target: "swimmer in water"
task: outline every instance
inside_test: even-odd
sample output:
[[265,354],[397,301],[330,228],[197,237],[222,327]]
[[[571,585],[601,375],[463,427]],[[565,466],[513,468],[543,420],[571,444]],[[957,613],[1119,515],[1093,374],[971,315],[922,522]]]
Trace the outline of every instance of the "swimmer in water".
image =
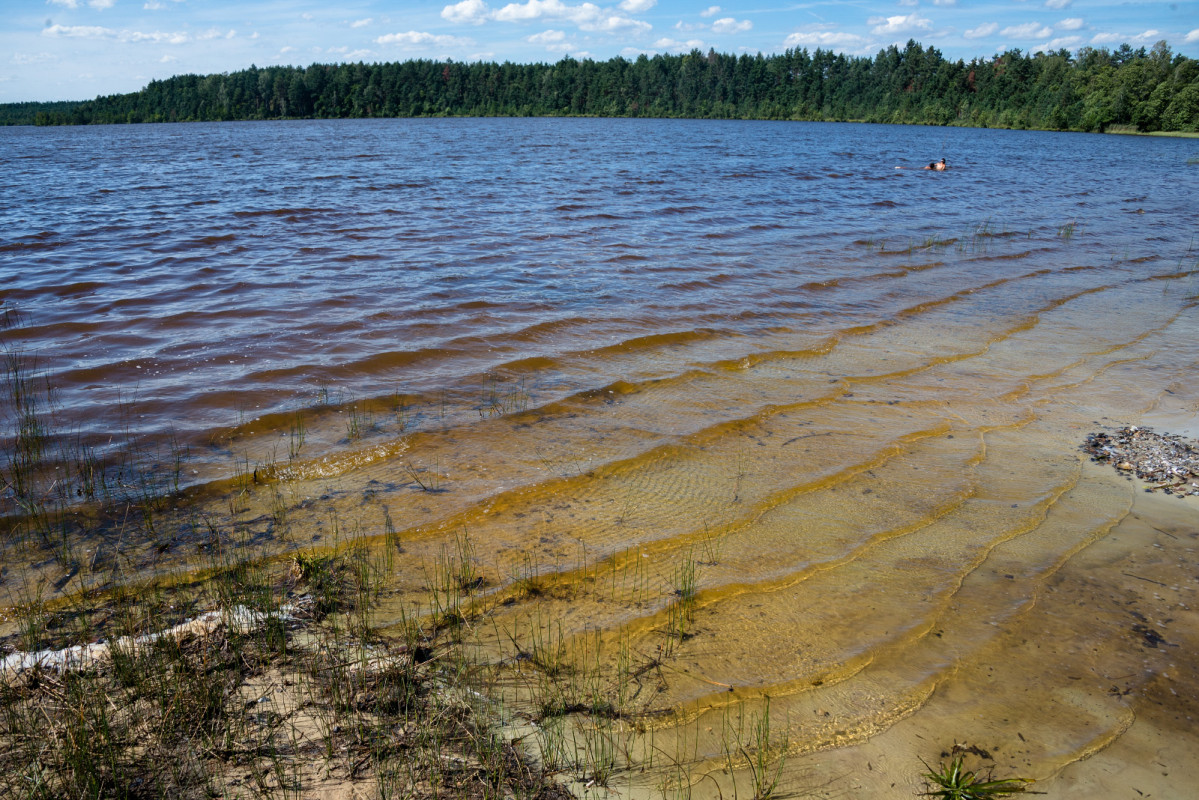
[[895,169],[918,169],[940,171],[944,171],[948,169],[948,165],[943,157],[939,162],[931,162],[926,166],[919,168],[912,167],[896,166]]

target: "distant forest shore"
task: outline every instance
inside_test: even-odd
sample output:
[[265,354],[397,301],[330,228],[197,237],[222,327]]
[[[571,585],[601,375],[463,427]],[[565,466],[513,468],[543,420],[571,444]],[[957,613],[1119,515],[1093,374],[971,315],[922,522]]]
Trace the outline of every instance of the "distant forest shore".
[[1142,132],[1199,132],[1199,61],[1172,52],[1163,40],[1149,50],[1128,46],[1026,55],[1017,48],[992,57],[949,61],[936,49],[910,41],[903,49],[893,45],[872,57],[854,57],[823,50],[792,49],[777,55],[727,55],[712,51],[603,61],[564,59],[554,64],[468,63],[429,60],[256,68],[214,75],[184,75],[153,81],[140,91],[75,102],[0,104],[0,124],[54,125],[322,118],[468,116],[574,116],[818,120],[1105,132],[1111,127]]

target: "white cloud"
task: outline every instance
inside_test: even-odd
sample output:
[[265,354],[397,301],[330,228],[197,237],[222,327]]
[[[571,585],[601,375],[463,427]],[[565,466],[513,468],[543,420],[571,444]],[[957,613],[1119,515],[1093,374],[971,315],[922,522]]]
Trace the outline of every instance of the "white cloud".
[[[1162,38],[1161,31],[1154,29],[1149,29],[1139,34],[1129,35],[1117,32],[1095,34],[1090,43],[1099,45],[1133,43],[1145,43],[1154,42]],[[1191,35],[1199,32],[1194,30],[1185,41],[1190,42],[1199,39],[1199,35],[1195,35],[1193,40]]]
[[[330,54],[334,54],[340,56],[342,61],[358,61],[367,59],[375,56],[374,52],[368,49],[359,49],[351,50],[345,46],[333,47],[326,48],[324,52]],[[319,46],[315,51],[320,52]]]
[[992,35],[998,31],[999,27],[997,23],[986,23],[975,28],[966,30],[963,35],[968,39],[975,39],[987,37]]
[[158,0],[151,0],[143,5],[143,10],[161,10],[167,7],[162,3],[156,1]]
[[642,13],[656,6],[657,0],[622,0],[618,6],[623,10],[630,13]]
[[783,45],[788,48],[799,47],[819,47],[824,48],[847,47],[860,47],[867,42],[866,38],[851,33],[827,31],[809,31],[805,32],[796,32],[787,36]]
[[1083,38],[1079,36],[1069,36],[1065,37],[1058,37],[1042,44],[1030,48],[1030,52],[1054,52],[1063,48],[1073,50],[1080,46],[1083,42]]
[[871,31],[874,35],[892,35],[931,29],[931,20],[920,17],[916,12],[905,16],[873,17],[868,19],[867,23],[874,26]]
[[669,38],[662,38],[654,42],[653,47],[659,50],[666,50],[678,52],[688,52],[694,49],[702,50],[705,46],[704,41],[697,39],[692,39],[684,41],[680,41]]
[[373,22],[373,18],[366,18],[362,19],[356,20],[350,23],[350,28],[360,28],[368,26]]
[[481,24],[487,20],[492,14],[491,10],[483,0],[463,0],[453,5],[446,5],[441,12],[441,17],[451,22],[458,23]]
[[1033,22],[1023,24],[1014,26],[1008,26],[1001,31],[1002,36],[1020,39],[1039,38],[1049,37],[1052,33],[1052,28]]
[[751,30],[753,26],[751,21],[746,20],[738,21],[731,17],[717,20],[712,25],[712,32],[718,34],[732,34],[744,32]]
[[899,0],[898,5],[905,7],[917,7],[919,4],[918,0]]
[[146,41],[154,43],[183,44],[189,42],[189,37],[186,33],[180,32],[152,32],[122,31],[122,38],[127,41],[139,42]]
[[160,63],[170,63],[179,60],[175,57],[170,55],[163,55],[159,60]]
[[78,4],[77,0],[46,0],[46,4],[56,5],[67,8],[72,9],[78,8]]
[[593,23],[579,23],[580,30],[604,32],[631,31],[647,32],[652,29],[651,25],[642,21],[616,15],[612,15],[600,19]]
[[42,29],[42,36],[73,38],[115,38],[118,34],[117,30],[96,26],[63,26],[58,24]]
[[1083,18],[1068,18],[1060,20],[1057,24],[1057,27],[1062,30],[1071,31],[1081,29],[1085,24]]
[[433,45],[441,47],[470,45],[474,42],[469,39],[447,35],[437,35],[424,32],[408,31],[406,32],[389,34],[376,38],[376,43],[383,45],[399,44],[412,46]]
[[1199,42],[1199,27],[1187,33],[1184,39],[1184,43],[1190,43]]
[[566,35],[564,31],[550,29],[530,36],[525,40],[535,44],[548,44],[562,42]]
[[115,4],[115,0],[89,0],[88,5],[93,8],[99,10],[105,10],[111,8]]
[[933,0],[933,4],[936,6],[944,7],[957,6],[957,0]]
[[700,12],[700,16],[704,18],[712,17],[721,12],[722,8],[719,6],[713,5],[704,10]]
[[39,53],[15,53],[12,58],[12,62],[21,65],[27,65],[58,60],[57,57],[50,53],[46,52]]
[[216,28],[212,28],[194,37],[199,41],[204,41],[222,38],[227,39],[232,39],[236,35],[236,31],[231,29],[227,31],[222,31]]
[[105,39],[135,43],[146,42],[168,44],[184,44],[192,39],[186,32],[145,32],[129,30],[119,30],[98,26],[73,26],[53,25],[42,30],[42,35],[57,38]]
[[296,48],[292,46],[284,46],[279,51],[280,55],[295,51]]
[[513,21],[545,17],[562,18],[570,18],[572,10],[576,12],[585,10],[591,17],[599,12],[599,8],[588,2],[573,8],[558,0],[528,0],[524,4],[510,3],[493,14],[495,19],[506,21]]
[[1045,0],[1045,7],[1056,10],[1061,10],[1070,6],[1073,0]]
[[[559,20],[572,23],[584,31],[610,32],[625,31],[647,31],[651,29],[650,24],[603,9],[589,1],[573,6],[559,0],[527,0],[523,3],[510,3],[497,10],[490,9],[483,0],[462,0],[457,4],[445,6],[441,13],[442,17],[450,22],[481,24],[486,21],[519,22],[540,19]],[[621,7],[648,8],[657,0],[625,0]]]

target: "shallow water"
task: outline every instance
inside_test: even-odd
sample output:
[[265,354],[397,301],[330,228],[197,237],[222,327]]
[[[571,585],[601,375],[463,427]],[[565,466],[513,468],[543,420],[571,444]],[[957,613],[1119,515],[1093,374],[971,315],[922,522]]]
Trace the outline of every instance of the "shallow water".
[[[1187,701],[1163,717],[1161,695],[1196,697],[1195,501],[1159,497],[1083,461],[1077,446],[1097,427],[1136,423],[1199,434],[1197,170],[1188,140],[856,125],[628,120],[389,120],[0,130],[0,299],[26,317],[8,341],[37,355],[59,393],[58,424],[104,449],[117,432],[152,449],[172,435],[189,447],[183,480],[200,486],[258,467],[280,478],[222,512],[280,547],[328,543],[340,528],[382,533],[386,513],[405,544],[388,610],[425,595],[438,560],[465,552],[485,579],[482,602],[496,603],[477,645],[488,659],[510,658],[515,632],[562,638],[564,651],[594,661],[606,681],[624,680],[638,718],[603,730],[619,741],[619,790],[653,794],[685,774],[697,791],[748,792],[739,745],[767,697],[788,791],[826,796],[911,795],[926,761],[958,741],[989,750],[1002,770],[1037,778],[1064,796],[1094,796],[1100,768],[1130,780],[1147,746],[1174,776],[1136,776],[1138,792],[1198,778]],[[514,673],[502,691],[515,709],[528,702],[529,681]],[[946,156],[951,171],[895,170]],[[654,666],[630,678],[620,662]]]

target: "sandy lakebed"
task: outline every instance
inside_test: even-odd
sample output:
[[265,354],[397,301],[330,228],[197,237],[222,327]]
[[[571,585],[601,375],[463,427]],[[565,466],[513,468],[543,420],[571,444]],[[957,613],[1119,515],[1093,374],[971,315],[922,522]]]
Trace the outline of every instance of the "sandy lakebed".
[[[0,793],[35,795],[551,798],[564,787],[585,798],[911,798],[924,789],[924,772],[953,754],[1057,798],[1176,798],[1197,784],[1199,497],[1148,491],[1133,471],[1091,461],[1087,437],[1135,427],[1199,438],[1198,180],[1190,139],[849,125],[643,120],[449,120],[320,121],[0,130],[11,162],[0,197],[5,402],[0,493],[0,656],[75,647],[92,658],[86,671],[18,670],[2,695]],[[945,155],[949,172],[892,169]]]

